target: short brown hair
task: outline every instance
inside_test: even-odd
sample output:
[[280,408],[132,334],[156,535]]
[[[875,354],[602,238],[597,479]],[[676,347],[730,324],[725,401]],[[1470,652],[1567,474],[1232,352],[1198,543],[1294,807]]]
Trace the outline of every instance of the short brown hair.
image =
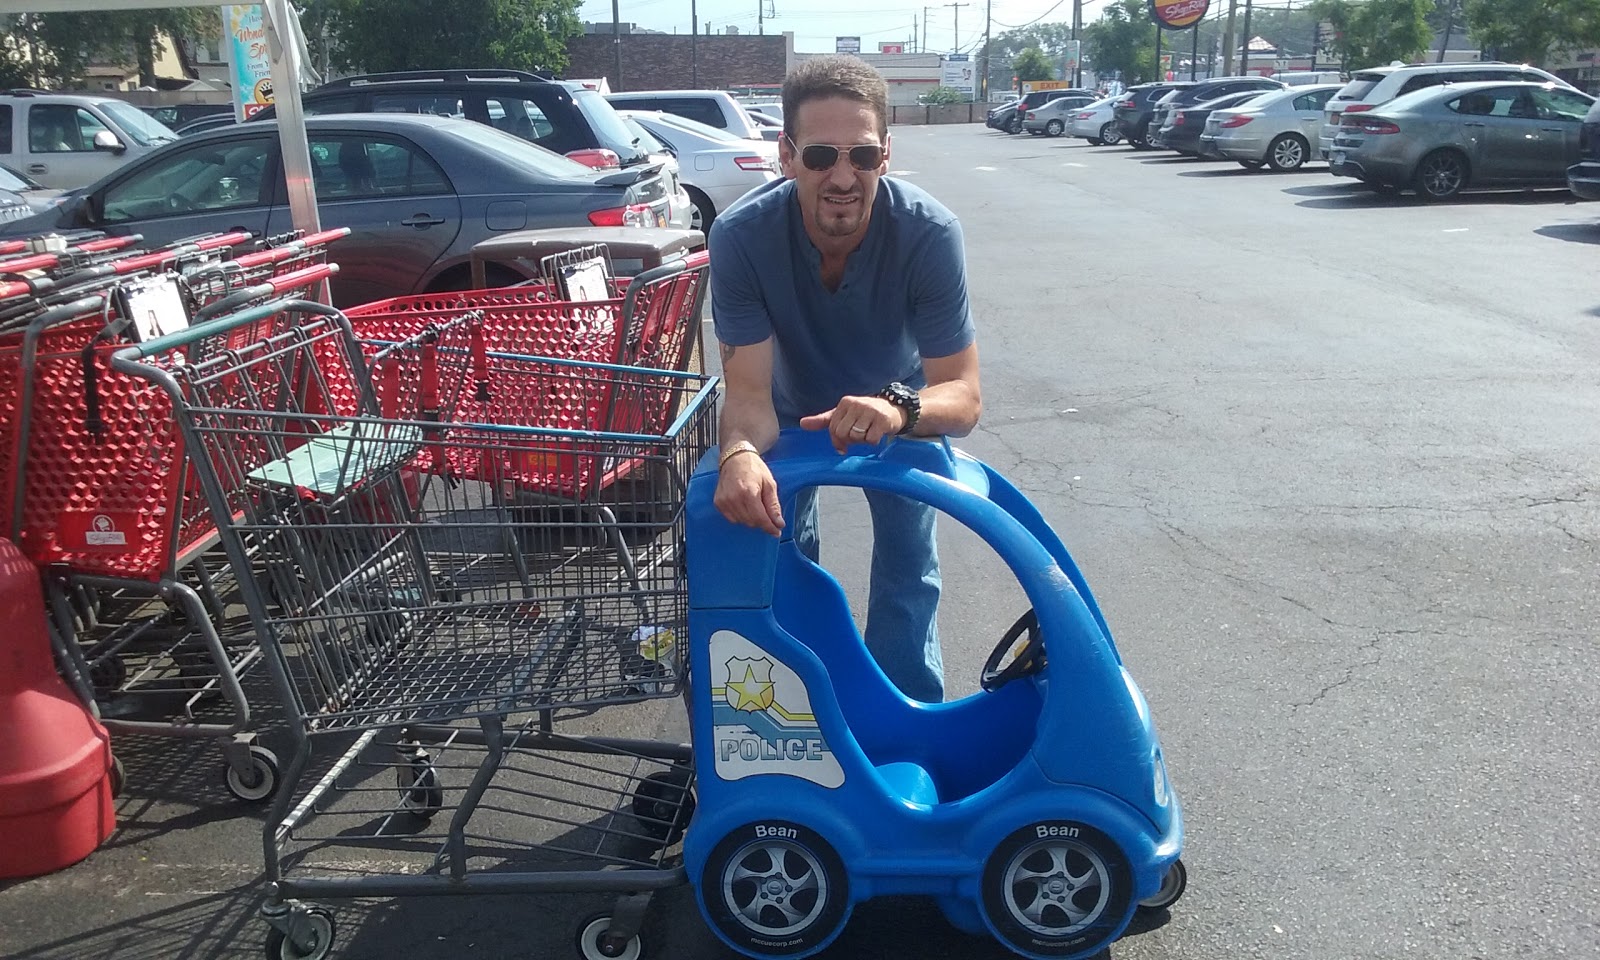
[[880,138],[887,137],[887,87],[883,78],[874,68],[858,57],[846,55],[826,55],[805,60],[786,76],[782,91],[782,101],[785,134],[793,141],[795,120],[800,106],[807,102],[835,97],[854,101],[870,107],[878,117]]

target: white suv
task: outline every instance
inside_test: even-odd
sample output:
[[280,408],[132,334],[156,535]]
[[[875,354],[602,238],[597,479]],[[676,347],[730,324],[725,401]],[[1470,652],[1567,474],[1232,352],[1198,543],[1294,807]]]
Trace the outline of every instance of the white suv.
[[657,111],[681,116],[727,132],[742,139],[763,140],[763,134],[739,103],[728,92],[718,91],[673,90],[669,91],[635,91],[607,94],[606,99],[618,110]]
[[0,95],[0,160],[46,187],[69,191],[96,181],[124,164],[176,139],[172,130],[129,103],[110,98],[31,91],[11,91]]
[[1554,83],[1566,87],[1570,85],[1551,74],[1532,66],[1498,63],[1465,63],[1378,67],[1353,72],[1348,83],[1324,105],[1324,123],[1319,135],[1319,150],[1322,158],[1327,159],[1332,141],[1337,134],[1342,114],[1371,110],[1404,94],[1438,85],[1484,81]]

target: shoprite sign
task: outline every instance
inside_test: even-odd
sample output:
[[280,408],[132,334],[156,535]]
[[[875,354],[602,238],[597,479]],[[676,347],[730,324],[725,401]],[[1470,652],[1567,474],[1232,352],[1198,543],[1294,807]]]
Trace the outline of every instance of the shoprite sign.
[[1195,25],[1208,13],[1210,0],[1148,0],[1152,17],[1160,28],[1171,30],[1185,29]]

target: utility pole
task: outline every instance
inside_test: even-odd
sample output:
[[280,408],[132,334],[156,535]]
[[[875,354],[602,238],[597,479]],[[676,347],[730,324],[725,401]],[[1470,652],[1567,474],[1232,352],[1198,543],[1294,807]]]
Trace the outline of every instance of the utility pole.
[[1240,75],[1248,75],[1249,65],[1251,34],[1251,13],[1253,5],[1253,0],[1245,0],[1245,12],[1243,28],[1243,46],[1241,56],[1241,62]]
[[980,76],[980,91],[982,102],[987,102],[988,98],[987,93],[990,65],[990,38],[992,23],[992,0],[986,0],[985,5],[986,24],[985,28],[982,61],[982,72]]
[[1457,5],[1453,0],[1449,1],[1446,6],[1447,19],[1436,62],[1442,64],[1445,60],[1446,53],[1452,34]]
[[1229,0],[1229,6],[1223,40],[1224,76],[1233,76],[1234,56],[1236,48],[1234,31],[1238,0]]
[[924,10],[922,29],[922,39],[918,46],[919,52],[927,53],[927,36],[930,7],[925,5]]
[[758,0],[758,35],[764,35],[764,20],[767,0]]
[[613,16],[613,37],[614,71],[616,90],[620,92],[623,88],[622,73],[622,57],[620,35],[619,0],[612,0]]
[[691,0],[691,86],[697,89],[699,85],[698,80],[698,60],[697,51],[699,28],[697,14],[697,0]]
[[959,51],[959,8],[966,6],[970,6],[971,2],[957,3],[945,3],[943,6],[954,8],[954,16],[953,35],[954,41],[951,49],[952,53]]

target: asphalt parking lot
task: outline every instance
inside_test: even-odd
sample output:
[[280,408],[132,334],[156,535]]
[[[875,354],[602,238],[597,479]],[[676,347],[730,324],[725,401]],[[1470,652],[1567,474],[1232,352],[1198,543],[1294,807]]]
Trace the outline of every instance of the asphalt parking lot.
[[[1600,670],[1593,633],[1599,568],[1600,287],[1595,284],[1600,205],[1575,205],[1565,193],[1477,195],[1438,205],[1375,196],[1315,165],[1291,175],[963,127],[896,128],[891,168],[933,192],[963,218],[983,362],[985,421],[962,445],[1017,482],[1061,533],[1095,590],[1125,658],[1150,700],[1186,814],[1190,891],[1165,920],[1113,946],[1116,960],[1592,958],[1600,939],[1600,851],[1591,799],[1600,782]],[[260,822],[225,797],[213,748],[129,742],[120,832],[87,862],[53,876],[0,888],[0,956],[26,960],[206,960],[262,956]],[[339,907],[339,958],[570,958],[573,926],[605,900],[575,896],[387,900]],[[983,657],[1018,612],[995,586],[996,561],[970,539],[946,528],[945,662],[955,692],[971,692]],[[989,959],[1008,954],[951,930],[929,904],[896,900],[864,906],[827,958]],[[663,894],[646,933],[652,958],[729,958],[702,926],[686,890]],[[827,515],[825,561],[858,594],[865,555],[850,542],[860,511],[841,503]],[[671,703],[619,714],[616,732],[676,736],[682,725]]]

